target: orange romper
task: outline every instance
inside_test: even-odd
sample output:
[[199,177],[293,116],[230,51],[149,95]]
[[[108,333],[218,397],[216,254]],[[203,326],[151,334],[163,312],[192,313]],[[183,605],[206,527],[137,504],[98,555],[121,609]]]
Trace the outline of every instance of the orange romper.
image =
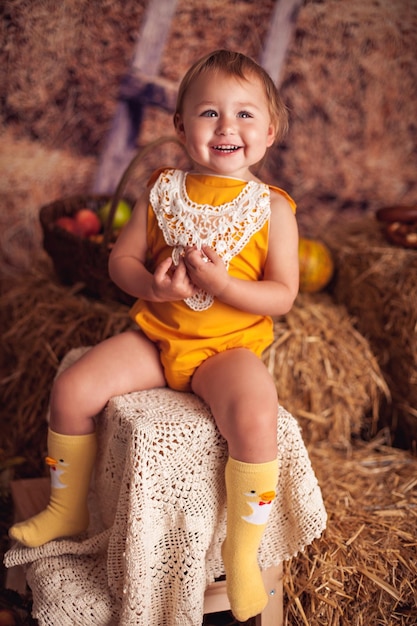
[[[225,177],[188,173],[174,169],[164,169],[153,174],[148,211],[147,236],[151,270],[171,254],[175,264],[185,247],[208,245],[216,251],[226,264],[230,275],[240,279],[255,281],[262,280],[268,249],[270,209],[270,188],[266,184]],[[157,303],[140,299],[133,305],[130,314],[148,338],[158,345],[167,383],[173,390],[190,391],[192,374],[208,357],[229,349],[245,346],[259,356],[273,342],[273,325],[271,317],[241,311],[218,300],[202,290],[195,295],[182,301]],[[295,203],[282,189],[270,187],[287,198],[295,212]]]

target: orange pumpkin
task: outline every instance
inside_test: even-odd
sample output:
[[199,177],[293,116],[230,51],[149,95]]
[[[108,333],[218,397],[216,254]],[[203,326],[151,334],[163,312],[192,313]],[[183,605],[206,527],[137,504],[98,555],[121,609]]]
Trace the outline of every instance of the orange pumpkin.
[[303,292],[313,293],[322,290],[330,281],[334,272],[334,265],[332,256],[326,245],[317,240],[304,238],[300,238],[299,243],[299,259],[300,281],[300,291]]

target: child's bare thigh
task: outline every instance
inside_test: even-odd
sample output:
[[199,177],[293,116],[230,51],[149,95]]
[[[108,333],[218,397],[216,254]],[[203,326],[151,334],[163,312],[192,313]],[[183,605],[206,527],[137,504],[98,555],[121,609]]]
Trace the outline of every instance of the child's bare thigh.
[[157,347],[139,330],[131,330],[114,336],[98,344],[85,353],[79,360],[61,374],[56,381],[53,388],[51,401],[53,410],[68,413],[70,406],[78,407],[83,413],[91,415],[101,410],[111,397],[150,388],[165,386],[165,379],[162,368]]

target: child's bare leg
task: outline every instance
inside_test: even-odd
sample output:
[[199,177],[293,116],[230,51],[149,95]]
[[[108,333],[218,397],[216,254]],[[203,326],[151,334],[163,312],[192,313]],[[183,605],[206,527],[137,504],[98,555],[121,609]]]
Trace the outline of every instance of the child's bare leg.
[[234,349],[209,358],[196,372],[193,379],[193,391],[204,399],[210,407],[220,431],[228,442],[229,456],[225,473],[227,497],[227,536],[222,548],[222,554],[225,567],[227,590],[233,614],[239,621],[245,621],[263,611],[268,601],[257,560],[258,550],[275,493],[278,477],[277,446],[276,442],[278,402],[275,384],[261,360],[246,349]]
[[142,332],[134,330],[122,333],[97,344],[57,378],[53,386],[51,395],[50,426],[53,431],[69,435],[78,435],[90,433],[95,430],[95,418],[101,411],[111,397],[135,391],[165,386],[166,384],[157,348]]
[[36,547],[56,538],[78,534],[88,527],[87,497],[92,469],[95,461],[96,443],[94,419],[111,397],[137,390],[166,385],[156,348],[140,332],[127,332],[109,339],[93,348],[56,379],[51,396],[51,418],[48,436],[48,453],[47,462],[51,468],[51,495],[49,504],[45,510],[33,517],[12,527],[9,532],[11,537],[30,547]]

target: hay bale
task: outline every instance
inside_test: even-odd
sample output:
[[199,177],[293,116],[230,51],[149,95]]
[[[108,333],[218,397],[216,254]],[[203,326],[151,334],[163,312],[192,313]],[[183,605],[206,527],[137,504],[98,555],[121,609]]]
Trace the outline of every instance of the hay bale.
[[328,293],[313,294],[299,294],[292,309],[285,317],[276,319],[274,327],[275,341],[265,354],[264,359],[275,378],[281,403],[297,418],[302,427],[304,439],[309,443],[328,439],[333,446],[345,449],[350,448],[352,437],[359,437],[365,431],[375,434],[381,402],[390,395],[375,358],[370,349],[368,342],[355,329],[345,308],[334,303]]
[[407,446],[416,451],[417,445],[417,254],[415,250],[398,247],[390,244],[382,233],[380,224],[371,216],[345,224],[343,230],[336,226],[329,228],[324,236],[336,259],[337,273],[333,289],[335,298],[339,303],[343,303],[355,319],[356,328],[368,339],[389,387],[392,397],[392,404],[385,417],[399,444]]
[[285,623],[306,626],[388,625],[413,626],[417,623],[417,609],[415,599],[417,580],[417,566],[415,557],[416,531],[415,517],[417,504],[417,459],[407,452],[388,446],[389,433],[382,433],[378,438],[368,443],[357,441],[348,456],[336,450],[326,440],[309,447],[310,458],[320,484],[329,518],[327,528],[322,537],[307,548],[305,553],[284,563],[284,601]]

